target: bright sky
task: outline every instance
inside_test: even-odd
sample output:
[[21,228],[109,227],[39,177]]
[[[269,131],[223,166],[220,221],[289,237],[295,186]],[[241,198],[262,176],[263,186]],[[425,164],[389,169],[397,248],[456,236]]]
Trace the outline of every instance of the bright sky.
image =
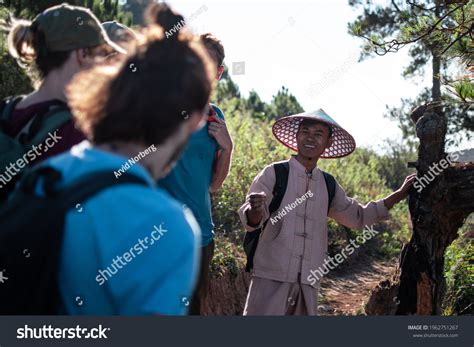
[[[387,106],[399,106],[401,98],[414,97],[432,80],[428,70],[424,80],[413,81],[404,79],[400,74],[409,61],[406,49],[396,54],[390,54],[383,57],[369,58],[358,64],[361,40],[347,34],[347,24],[359,14],[349,6],[347,0],[284,1],[256,0],[205,2],[207,0],[189,0],[184,1],[168,1],[172,8],[184,15],[185,19],[195,17],[186,24],[196,33],[211,32],[224,43],[226,54],[226,63],[233,79],[245,97],[253,88],[265,102],[269,102],[281,86],[285,86],[298,100],[306,111],[322,108],[342,126],[353,135],[358,146],[379,150],[385,139],[402,139],[396,122],[383,117]],[[233,63],[245,62],[244,74],[232,73]],[[472,143],[463,143],[458,149],[473,147]]]

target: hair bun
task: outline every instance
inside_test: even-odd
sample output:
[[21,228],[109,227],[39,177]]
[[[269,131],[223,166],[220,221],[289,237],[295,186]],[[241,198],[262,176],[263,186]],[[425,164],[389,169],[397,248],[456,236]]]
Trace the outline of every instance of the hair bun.
[[170,7],[165,3],[155,3],[150,5],[147,11],[147,16],[146,14],[148,24],[156,24],[162,27],[165,32],[167,32],[174,28],[177,32],[185,25],[185,21],[183,16],[172,11]]
[[16,59],[18,59],[22,62],[29,62],[33,61],[36,54],[33,44],[34,35],[33,30],[36,26],[32,27],[32,22],[25,20],[17,20],[10,17],[11,24],[11,28],[8,37],[8,48],[11,55]]

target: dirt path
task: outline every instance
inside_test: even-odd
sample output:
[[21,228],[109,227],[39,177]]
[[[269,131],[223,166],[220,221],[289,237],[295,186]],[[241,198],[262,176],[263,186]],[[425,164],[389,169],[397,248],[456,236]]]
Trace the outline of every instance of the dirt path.
[[365,257],[361,257],[350,264],[341,269],[338,269],[330,273],[323,281],[319,299],[319,315],[325,316],[342,315],[359,315],[364,313],[364,306],[367,301],[372,290],[380,281],[384,279],[394,271],[397,265],[397,260],[389,261],[383,261],[371,260]]

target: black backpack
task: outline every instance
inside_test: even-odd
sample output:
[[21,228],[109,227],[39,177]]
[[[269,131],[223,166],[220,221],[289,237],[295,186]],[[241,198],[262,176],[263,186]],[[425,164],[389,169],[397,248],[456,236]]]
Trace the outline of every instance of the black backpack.
[[[4,173],[7,166],[25,156],[28,151],[44,142],[48,135],[61,127],[72,119],[72,114],[66,103],[62,102],[58,100],[52,103],[48,111],[42,114],[35,115],[20,131],[16,136],[11,136],[5,132],[5,125],[9,122],[17,104],[25,97],[22,96],[17,96],[4,99],[0,104],[0,174]],[[5,185],[0,188],[0,201],[5,200],[7,196],[14,188],[15,182],[19,179],[21,175],[28,167],[29,163],[21,168],[16,168],[20,171]]]
[[[270,216],[279,209],[287,188],[289,173],[289,162],[284,162],[282,163],[278,163],[273,165],[276,177],[275,185],[273,189],[273,198],[269,206]],[[245,271],[250,272],[253,267],[253,261],[261,233],[265,229],[268,219],[264,222],[262,227],[251,232],[246,232],[244,239],[243,247],[246,254],[247,260]],[[329,173],[322,171],[325,181],[328,193],[328,212],[335,194],[336,186],[335,178]]]
[[[106,171],[100,171],[86,175],[78,181],[60,190],[55,189],[55,184],[61,180],[61,173],[52,168],[41,166],[25,173],[9,199],[7,205],[0,209],[0,315],[52,315],[57,314],[61,304],[58,282],[58,277],[60,254],[63,237],[65,216],[67,212],[73,208],[78,208],[80,214],[79,205],[99,192],[117,184],[137,184],[148,185],[144,180],[134,175],[126,174],[117,179],[110,170]],[[45,192],[45,196],[40,196],[35,193],[36,184],[41,184]]]

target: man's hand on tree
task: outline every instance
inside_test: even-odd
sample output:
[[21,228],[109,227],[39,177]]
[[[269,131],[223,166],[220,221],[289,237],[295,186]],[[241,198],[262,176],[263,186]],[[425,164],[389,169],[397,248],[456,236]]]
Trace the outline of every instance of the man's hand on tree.
[[384,205],[389,209],[391,209],[394,205],[407,197],[408,195],[409,190],[412,185],[414,180],[416,177],[416,173],[410,175],[406,177],[404,182],[400,188],[384,199]]

